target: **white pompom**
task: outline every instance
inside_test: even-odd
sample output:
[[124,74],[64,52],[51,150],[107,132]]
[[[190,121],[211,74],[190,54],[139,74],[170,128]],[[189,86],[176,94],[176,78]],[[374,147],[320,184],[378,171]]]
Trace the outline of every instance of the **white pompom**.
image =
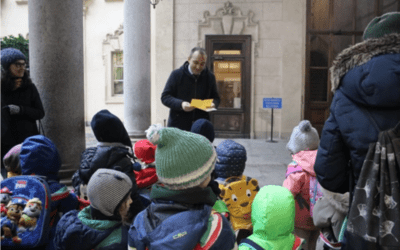
[[161,124],[153,124],[144,132],[146,132],[146,136],[149,141],[154,144],[157,144],[158,140],[159,140],[160,136],[158,132],[159,131],[164,128]]

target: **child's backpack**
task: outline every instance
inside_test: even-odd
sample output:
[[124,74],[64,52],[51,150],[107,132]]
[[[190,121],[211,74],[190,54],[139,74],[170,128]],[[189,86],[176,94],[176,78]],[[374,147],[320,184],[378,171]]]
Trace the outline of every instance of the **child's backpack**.
[[354,196],[350,208],[345,235],[346,241],[346,245],[345,249],[400,249],[400,189],[399,185],[400,149],[400,123],[398,123],[395,128],[380,132],[376,143],[371,143],[362,167],[358,181],[354,191]]
[[241,229],[250,230],[252,229],[251,214],[251,206],[255,196],[259,190],[258,182],[256,179],[248,177],[243,175],[238,177],[231,177],[226,180],[224,185],[220,185],[221,193],[220,195],[222,199],[226,204],[230,214],[230,219],[234,231]]
[[49,240],[50,207],[51,203],[51,193],[48,185],[44,178],[36,176],[17,176],[6,179],[1,182],[1,188],[6,188],[10,191],[11,199],[7,206],[7,215],[1,218],[1,245],[11,249],[22,249],[31,248],[47,244]]
[[[310,212],[310,214],[311,218],[313,214],[313,210],[317,200],[323,196],[323,194],[322,189],[315,176],[310,175],[309,189],[310,201],[310,207],[304,198],[299,194],[296,198],[295,196],[296,201],[298,202],[300,207],[306,207]],[[290,174],[298,172],[302,172],[304,171],[299,165],[295,164],[295,165],[288,167],[285,177],[286,179]]]

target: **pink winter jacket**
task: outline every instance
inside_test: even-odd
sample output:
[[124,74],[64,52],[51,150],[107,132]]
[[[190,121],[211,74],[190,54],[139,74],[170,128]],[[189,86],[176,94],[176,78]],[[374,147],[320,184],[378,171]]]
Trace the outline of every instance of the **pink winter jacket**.
[[316,176],[314,169],[314,165],[316,157],[317,150],[313,150],[311,151],[301,151],[296,154],[292,156],[293,161],[287,167],[294,167],[297,165],[301,167],[304,171],[291,173],[283,182],[283,186],[290,190],[296,200],[295,205],[296,203],[295,227],[300,228],[306,230],[314,230],[318,229],[313,225],[313,220],[308,209],[305,207],[301,209],[296,198],[299,193],[310,206],[309,184],[310,180],[310,176]]

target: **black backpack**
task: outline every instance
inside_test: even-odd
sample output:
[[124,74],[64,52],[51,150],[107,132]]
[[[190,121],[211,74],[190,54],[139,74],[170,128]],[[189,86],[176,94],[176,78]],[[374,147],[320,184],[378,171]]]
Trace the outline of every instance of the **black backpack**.
[[380,132],[376,143],[371,143],[362,167],[359,179],[354,190],[354,195],[349,212],[346,233],[346,249],[361,249],[365,250],[372,249],[385,249],[389,250],[400,249],[400,189],[399,185],[400,173],[400,123],[398,123],[395,128]]

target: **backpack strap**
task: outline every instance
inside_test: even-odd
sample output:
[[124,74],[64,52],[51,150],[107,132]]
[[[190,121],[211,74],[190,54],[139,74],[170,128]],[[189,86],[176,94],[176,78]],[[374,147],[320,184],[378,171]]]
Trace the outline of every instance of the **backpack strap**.
[[300,209],[303,209],[304,207],[308,209],[306,210],[310,210],[310,206],[307,202],[300,194],[300,193],[297,195],[296,195],[295,199],[299,205]]
[[253,241],[247,238],[246,238],[241,241],[239,246],[244,246],[248,247],[253,250],[264,250],[264,248],[263,248],[257,244]]
[[290,174],[298,172],[303,172],[303,170],[296,162],[296,165],[291,164],[293,163],[293,162],[290,164],[291,166],[287,168],[287,171],[285,175],[285,178],[287,178]]

